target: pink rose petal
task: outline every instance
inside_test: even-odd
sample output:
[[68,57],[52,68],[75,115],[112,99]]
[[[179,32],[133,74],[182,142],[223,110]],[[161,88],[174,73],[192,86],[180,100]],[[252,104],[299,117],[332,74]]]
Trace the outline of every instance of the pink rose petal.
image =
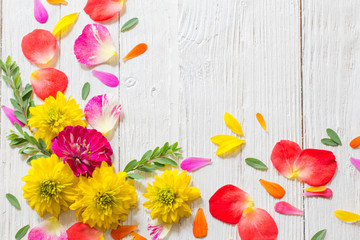
[[120,116],[121,110],[121,106],[115,98],[109,94],[100,95],[96,96],[89,100],[84,110],[85,112],[85,117],[88,123],[95,129],[100,132],[105,136],[109,136],[114,128]]
[[34,0],[34,14],[35,18],[39,23],[43,23],[47,22],[48,18],[48,14],[47,11],[43,5],[40,0]]
[[31,229],[28,235],[28,240],[68,240],[68,237],[66,232],[63,228],[62,226],[55,217],[50,217],[50,218],[43,222],[37,226]]
[[360,170],[360,159],[352,158],[350,158],[351,163],[359,170]]
[[305,192],[304,191],[303,196],[310,197],[317,197],[328,198],[332,197],[333,193],[331,189],[329,188],[328,188],[323,192]]
[[83,30],[81,35],[76,39],[74,47],[74,52],[79,63],[87,65],[92,66],[107,62],[110,58],[116,55],[116,49],[110,34],[107,28],[100,24],[87,24]]
[[26,125],[24,124],[16,118],[14,114],[15,110],[12,109],[5,106],[2,106],[2,109],[7,117],[8,117],[12,124],[16,123],[15,122],[19,124],[22,127]]
[[117,87],[119,84],[119,79],[114,75],[110,73],[94,70],[93,69],[92,74],[97,78],[103,83],[107,86],[112,87]]
[[281,201],[276,203],[274,208],[276,212],[281,213],[279,214],[292,215],[299,215],[299,216],[303,215],[303,211],[302,211],[299,209],[284,201]]
[[148,225],[147,229],[152,239],[157,240],[163,240],[167,235],[171,229],[173,224],[168,224],[162,223],[158,221],[155,219],[156,220],[152,220]]
[[182,161],[181,165],[181,169],[189,171],[194,171],[211,163],[211,159],[207,158],[191,157],[189,157]]

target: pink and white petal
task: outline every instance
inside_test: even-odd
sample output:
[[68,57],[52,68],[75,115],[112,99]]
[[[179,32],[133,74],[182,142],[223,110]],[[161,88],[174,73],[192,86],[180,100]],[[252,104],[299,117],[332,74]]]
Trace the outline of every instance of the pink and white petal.
[[163,240],[171,230],[173,224],[168,224],[160,222],[156,219],[155,220],[151,220],[151,221],[148,225],[147,229],[152,239],[157,240]]
[[304,182],[311,186],[323,186],[327,184],[333,177],[335,173],[337,167],[337,163],[335,157],[333,153],[329,151],[316,149],[304,149],[301,153],[298,159],[293,163],[293,169],[299,179]]
[[273,149],[271,156],[271,160],[274,166],[279,172],[281,174],[287,178],[291,178],[293,173],[293,164],[298,158],[301,152],[301,148],[300,147],[297,143],[287,140],[282,140],[276,144]]
[[31,229],[28,235],[28,240],[68,240],[68,238],[67,234],[65,230],[55,217],[51,217],[45,221],[41,223],[37,226]]
[[290,215],[299,215],[299,216],[303,215],[303,211],[299,209],[284,201],[281,201],[276,203],[274,208],[276,212],[281,213],[279,214]]
[[85,112],[85,117],[88,123],[95,129],[100,132],[105,136],[111,133],[117,123],[120,116],[121,110],[121,106],[118,102],[116,98],[109,94],[99,95],[94,97],[90,99],[86,106],[84,110]]
[[211,215],[216,218],[222,221],[227,223],[234,224],[238,223],[242,215],[244,210],[252,206],[253,202],[249,194],[234,185],[229,184],[222,187],[215,192],[209,201],[209,207]]
[[191,157],[184,159],[181,164],[181,169],[183,170],[190,171],[194,171],[207,165],[211,163],[211,159],[209,158],[208,158]]
[[329,188],[328,188],[323,192],[305,192],[304,191],[303,196],[308,197],[318,197],[327,198],[331,198],[333,194],[332,190]]
[[107,86],[112,87],[117,87],[119,85],[119,81],[118,77],[113,74],[101,71],[94,70],[93,69],[92,74],[97,78],[103,83]]
[[48,14],[47,11],[43,5],[40,0],[34,0],[34,14],[35,18],[39,23],[43,23],[47,22],[48,18]]
[[359,170],[360,170],[360,159],[352,158],[350,158],[351,163]]
[[116,49],[112,39],[110,33],[106,27],[100,24],[87,24],[83,30],[81,35],[76,39],[74,47],[74,52],[79,63],[87,65],[92,66],[107,62],[110,58],[116,55]]
[[5,114],[11,122],[13,125],[15,122],[18,123],[21,127],[25,126],[25,124],[18,120],[14,114],[15,110],[14,110],[3,105],[2,107],[2,111],[3,110]]
[[68,240],[104,240],[103,234],[98,230],[96,228],[92,228],[87,224],[79,222],[74,224],[66,231],[68,236]]
[[124,4],[124,0],[88,0],[84,10],[90,17],[92,20],[97,21],[105,21],[110,19],[117,15],[122,9]]
[[245,210],[238,224],[238,230],[241,240],[276,240],[278,233],[278,229],[276,223],[272,217],[268,212],[263,209],[251,207]]

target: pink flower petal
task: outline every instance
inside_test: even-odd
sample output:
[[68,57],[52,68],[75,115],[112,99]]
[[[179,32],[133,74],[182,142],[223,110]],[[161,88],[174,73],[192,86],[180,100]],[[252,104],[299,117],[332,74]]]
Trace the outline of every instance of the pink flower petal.
[[2,106],[2,109],[7,117],[8,117],[12,124],[16,123],[15,122],[19,124],[22,127],[26,125],[24,124],[16,118],[14,114],[15,110],[12,109],[5,106]]
[[112,87],[117,87],[119,84],[119,79],[114,75],[110,73],[94,70],[93,69],[92,74],[97,78],[103,83],[107,86]]
[[48,14],[47,11],[43,5],[40,0],[34,0],[34,14],[35,18],[39,23],[43,23],[47,22],[48,18]]
[[107,28],[100,24],[87,24],[83,30],[81,35],[76,39],[74,47],[74,52],[78,61],[83,64],[91,66],[96,65],[107,62],[110,58],[116,55],[116,49],[110,34]]
[[323,192],[305,192],[304,191],[303,196],[310,197],[317,197],[328,198],[332,197],[333,193],[331,189],[329,188],[328,188]]
[[147,229],[152,239],[157,240],[163,240],[167,235],[171,229],[173,224],[168,224],[162,223],[155,219],[156,220],[152,220],[148,225]]
[[303,215],[303,211],[302,211],[299,209],[284,201],[280,201],[275,204],[275,211],[281,214],[290,215],[299,215],[299,216]]
[[28,235],[28,240],[68,240],[67,234],[65,230],[64,230],[62,226],[55,217],[50,217],[50,218],[43,222],[37,226],[31,229]]
[[103,235],[100,231],[95,228],[91,228],[88,224],[84,224],[84,223],[79,222],[74,224],[66,231],[68,235],[68,240],[102,240],[104,239]]
[[211,159],[207,158],[191,157],[189,157],[182,161],[181,165],[181,169],[189,171],[194,171],[211,163]]
[[116,99],[112,96],[108,94],[103,94],[105,95],[100,95],[96,96],[89,100],[84,110],[85,112],[85,117],[88,123],[95,129],[102,133],[103,135],[108,136],[111,134],[120,116],[121,110],[121,106]]
[[350,158],[351,163],[359,170],[360,170],[360,159]]

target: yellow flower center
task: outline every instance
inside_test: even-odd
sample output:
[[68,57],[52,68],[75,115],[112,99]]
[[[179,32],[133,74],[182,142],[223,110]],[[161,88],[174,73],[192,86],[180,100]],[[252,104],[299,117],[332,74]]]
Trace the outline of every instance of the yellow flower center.
[[174,194],[171,192],[173,191],[171,191],[167,189],[168,190],[163,190],[158,193],[158,198],[159,202],[164,203],[162,204],[170,205],[174,202],[175,198]]
[[107,193],[101,193],[99,192],[96,197],[96,202],[98,207],[101,208],[106,211],[110,210],[114,202],[113,196],[111,194]]
[[58,196],[58,195],[61,191],[61,189],[56,182],[54,182],[50,180],[45,180],[47,181],[42,182],[40,188],[40,190],[41,196],[47,200],[48,200],[54,197]]
[[60,124],[64,122],[64,117],[58,109],[52,108],[50,109],[49,109],[47,113],[48,117],[48,121],[51,126],[52,124],[52,128],[53,126],[55,132],[58,132],[58,130],[57,130],[60,125]]

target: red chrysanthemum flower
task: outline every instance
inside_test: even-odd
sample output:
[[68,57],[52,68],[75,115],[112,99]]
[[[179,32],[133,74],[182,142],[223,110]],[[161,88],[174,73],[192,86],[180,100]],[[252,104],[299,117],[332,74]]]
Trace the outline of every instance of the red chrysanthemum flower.
[[74,174],[78,177],[80,174],[84,176],[92,176],[92,173],[96,167],[100,167],[103,161],[112,166],[111,156],[113,153],[112,149],[108,141],[101,133],[94,129],[88,129],[81,126],[68,126],[63,129],[53,141],[52,150],[58,157],[63,158],[64,163],[68,163]]

